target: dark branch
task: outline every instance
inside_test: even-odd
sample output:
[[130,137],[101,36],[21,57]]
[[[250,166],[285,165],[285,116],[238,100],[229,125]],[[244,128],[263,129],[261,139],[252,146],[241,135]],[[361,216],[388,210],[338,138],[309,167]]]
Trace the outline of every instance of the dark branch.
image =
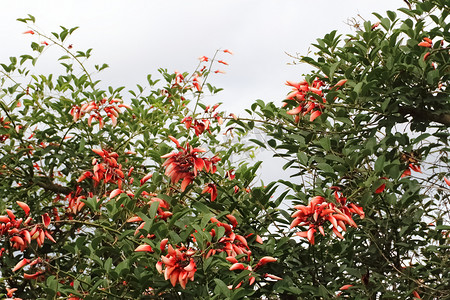
[[62,186],[54,183],[49,180],[46,180],[44,181],[40,179],[36,179],[32,182],[37,185],[45,189],[46,190],[51,191],[53,192],[67,195],[71,193],[73,190],[67,187]]
[[410,107],[399,107],[398,109],[399,113],[403,115],[404,116],[409,115],[414,118],[414,120],[418,121],[427,122],[435,122],[439,123],[443,125],[450,126],[450,113],[442,113],[438,114],[427,110]]

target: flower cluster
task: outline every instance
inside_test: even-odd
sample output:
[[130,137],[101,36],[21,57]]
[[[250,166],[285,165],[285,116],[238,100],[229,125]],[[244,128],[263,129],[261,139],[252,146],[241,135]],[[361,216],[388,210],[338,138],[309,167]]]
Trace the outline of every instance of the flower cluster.
[[[15,272],[21,269],[26,266],[31,267],[38,265],[40,265],[42,261],[41,258],[37,258],[33,260],[31,260],[27,258],[23,258],[21,261],[16,264],[12,271]],[[41,276],[45,273],[45,270],[39,269],[34,273],[30,274],[31,273],[24,273],[24,279],[28,279],[28,280],[32,279],[36,279]]]
[[[143,203],[138,203],[138,206],[147,205],[150,207],[154,202],[158,203],[158,207],[156,213],[155,218],[159,219],[166,220],[173,215],[172,212],[168,211],[169,207],[170,207],[168,203],[164,200],[156,197],[151,197],[150,200],[142,204]],[[134,222],[143,222],[136,228],[135,235],[138,234],[139,230],[143,228],[145,226],[145,222],[138,216],[133,216],[126,221],[130,223]],[[144,191],[143,191],[141,195],[145,198],[152,195]],[[141,201],[139,202],[143,202],[145,201]]]
[[[295,115],[295,122],[298,122],[300,120],[300,116],[304,116],[310,113],[310,120],[311,122],[321,115],[324,108],[323,104],[319,103],[317,99],[321,99],[326,104],[326,100],[323,96],[323,92],[321,88],[326,85],[324,82],[316,78],[311,85],[305,80],[299,82],[287,81],[285,84],[292,87],[292,92],[287,95],[285,99],[288,100],[293,100],[297,101],[298,106],[291,110],[287,111],[287,114],[291,115]],[[333,87],[334,89],[338,89],[344,85],[347,81],[346,79],[342,79],[336,83]],[[283,107],[288,104],[284,101]]]
[[[237,262],[232,265],[229,269],[230,271],[241,270],[246,270],[250,271],[249,276],[249,285],[253,285],[256,279],[253,275],[253,272],[257,270],[257,269],[270,262],[276,262],[277,260],[278,259],[268,256],[267,256],[260,259],[257,264],[253,267],[250,265],[245,266],[244,264]],[[279,277],[274,275],[269,274],[265,274],[264,276],[275,280],[281,280],[283,279]],[[242,285],[243,281],[242,281],[234,288],[238,288]]]
[[308,226],[308,230],[296,233],[298,236],[307,238],[310,243],[314,245],[314,237],[316,232],[318,231],[325,237],[324,227],[326,222],[332,223],[332,229],[335,235],[342,239],[343,239],[342,233],[338,230],[339,226],[343,231],[346,231],[346,225],[358,227],[352,218],[352,214],[358,214],[362,220],[364,217],[364,213],[362,208],[352,203],[346,203],[346,198],[338,193],[339,187],[333,187],[336,200],[336,203],[327,202],[325,198],[321,196],[317,196],[312,198],[307,206],[303,205],[297,205],[293,207],[298,210],[292,214],[291,217],[295,218],[291,224],[291,228],[298,226]]
[[[226,260],[232,263],[237,263],[238,261],[235,257],[239,255],[245,254],[247,261],[250,261],[251,252],[249,248],[248,243],[245,237],[241,235],[233,233],[233,228],[236,228],[237,224],[236,218],[231,215],[226,215],[227,219],[231,222],[232,226],[226,223],[221,222],[212,216],[210,219],[211,222],[216,224],[218,227],[222,227],[226,230],[224,236],[219,239],[214,245],[207,245],[212,247],[206,255],[206,259],[207,258],[214,254],[222,252],[226,252],[227,256]],[[216,232],[213,228],[210,233],[214,239],[215,235],[216,237]]]
[[74,122],[76,122],[80,119],[86,114],[89,114],[88,122],[89,128],[91,125],[94,118],[99,122],[99,129],[103,128],[104,123],[101,113],[102,109],[111,120],[114,127],[117,123],[117,118],[121,112],[120,108],[126,108],[131,110],[131,107],[129,105],[121,103],[123,101],[119,99],[113,99],[109,100],[104,98],[98,102],[93,101],[86,103],[80,106],[74,105],[70,111]]
[[[196,263],[193,257],[196,253],[196,250],[189,249],[184,246],[178,246],[175,248],[169,244],[168,247],[168,254],[164,256],[164,255],[161,256],[161,260],[155,265],[159,273],[164,273],[165,280],[169,280],[174,287],[178,282],[184,290],[189,279],[193,282],[195,273],[197,269]],[[164,245],[162,242],[161,248],[167,243],[166,239]]]
[[215,119],[218,123],[219,125],[223,124],[223,119],[221,115],[221,113],[215,111],[220,104],[216,104],[211,107],[207,105],[203,113],[208,114],[206,118],[199,119],[195,119],[194,120],[192,116],[186,116],[186,117],[182,119],[181,123],[185,124],[186,129],[194,128],[194,133],[195,131],[196,136],[200,136],[202,134],[206,131],[210,133],[211,133],[210,127],[211,123],[209,119]]
[[419,155],[414,151],[413,151],[409,153],[404,152],[401,154],[400,159],[401,161],[406,163],[407,165],[406,169],[404,171],[401,176],[401,178],[408,176],[411,176],[411,171],[415,171],[416,172],[421,173],[421,169],[419,163],[420,155]]
[[100,163],[97,158],[93,158],[92,164],[94,165],[93,172],[88,171],[84,172],[78,179],[77,182],[81,182],[87,178],[90,178],[94,180],[94,185],[97,186],[100,182],[117,184],[120,189],[124,178],[124,174],[122,170],[122,165],[117,163],[117,159],[119,155],[115,152],[110,152],[106,150],[102,149],[92,149],[92,151],[102,157],[102,161]]
[[[317,102],[317,99],[312,94],[322,97],[324,103],[327,101],[322,96],[323,94],[321,87],[325,85],[321,80],[315,79],[311,85],[305,80],[298,82],[287,81],[286,85],[293,87],[292,92],[287,95],[286,100],[294,100],[298,102],[298,106],[291,110],[287,111],[287,114],[296,116],[296,122],[298,122],[300,118],[300,113],[302,117],[311,112],[310,119],[311,122],[322,114],[323,106]],[[288,103],[284,103],[283,106],[284,106]]]
[[[81,195],[82,190],[80,186],[77,186],[75,191],[72,192],[68,194],[65,198],[68,202],[67,212],[69,215],[69,219],[71,219],[72,215],[76,215],[83,208],[85,204],[82,200],[86,199],[86,195]],[[91,197],[94,195],[91,193],[89,193],[89,196]],[[57,199],[59,199],[59,195],[58,194]]]
[[29,217],[30,209],[26,203],[17,200],[17,204],[24,210],[26,219],[25,221],[21,218],[17,218],[11,210],[6,209],[7,216],[0,216],[0,236],[8,236],[10,242],[12,247],[23,252],[28,247],[32,240],[36,240],[38,245],[42,246],[46,237],[53,242],[56,243],[50,233],[47,229],[51,222],[50,216],[46,213],[42,216],[42,223],[33,225],[31,224],[33,220]]
[[170,177],[172,183],[176,183],[181,179],[183,179],[181,185],[181,191],[184,191],[187,186],[192,182],[199,172],[205,169],[206,172],[215,173],[217,168],[215,164],[221,160],[216,155],[211,158],[202,158],[197,156],[198,153],[206,152],[206,150],[198,148],[193,148],[186,142],[186,147],[182,147],[178,141],[174,137],[170,136],[169,137],[177,146],[182,151],[169,153],[160,157],[168,159],[162,165],[165,169],[165,175]]
[[[10,123],[9,121],[5,121],[3,117],[0,117],[0,130],[3,129],[7,130],[10,129]],[[8,139],[9,135],[10,134],[0,134],[0,142],[3,142]]]

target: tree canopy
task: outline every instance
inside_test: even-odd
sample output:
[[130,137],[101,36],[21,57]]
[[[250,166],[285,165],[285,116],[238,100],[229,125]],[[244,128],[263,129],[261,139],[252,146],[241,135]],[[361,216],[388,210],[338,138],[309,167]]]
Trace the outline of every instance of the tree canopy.
[[[222,91],[208,82],[233,51],[219,50],[211,56],[202,56],[196,71],[180,73],[161,69],[158,78],[148,75],[147,84],[126,92],[124,87],[102,88],[101,71],[109,66],[102,64],[89,71],[85,63],[93,50],[80,51],[72,49],[70,38],[77,28],[61,27],[61,31],[48,34],[37,29],[33,15],[19,20],[27,25],[33,53],[16,56],[0,66],[0,194],[1,291],[9,299],[293,299],[443,299],[450,297],[449,244],[450,240],[449,195],[450,186],[449,149],[450,98],[448,90],[450,27],[447,22],[450,7],[447,0],[406,1],[406,8],[375,15],[379,22],[355,21],[352,34],[342,35],[334,30],[313,44],[316,52],[309,56],[297,56],[296,61],[313,66],[313,72],[287,81],[286,95],[277,102],[255,101],[247,111],[248,118],[225,113],[210,97]],[[293,176],[261,185],[256,179],[260,163],[251,159],[259,148],[271,149]],[[38,74],[34,70],[48,47],[60,48],[61,74]],[[265,138],[255,139],[254,132]]]

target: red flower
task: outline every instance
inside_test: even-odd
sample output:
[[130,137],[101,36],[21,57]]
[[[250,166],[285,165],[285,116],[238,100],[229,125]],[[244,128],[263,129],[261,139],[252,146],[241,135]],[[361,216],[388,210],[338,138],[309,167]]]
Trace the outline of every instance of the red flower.
[[[195,273],[197,269],[196,264],[192,256],[195,255],[195,251],[182,246],[175,249],[170,244],[168,247],[168,254],[165,256],[161,256],[161,261],[157,263],[156,267],[158,271],[161,270],[164,274],[165,280],[169,280],[174,287],[178,282],[184,290],[189,279],[193,282]],[[163,264],[165,268],[163,270]]]
[[386,184],[384,183],[378,187],[375,191],[376,194],[379,194],[383,192],[385,188]]
[[[314,96],[311,95],[311,93],[322,96],[323,92],[319,89],[325,84],[320,80],[316,79],[311,85],[305,80],[299,82],[287,81],[286,84],[293,87],[293,91],[286,96],[286,100],[295,100],[298,102],[298,106],[291,110],[287,111],[287,114],[296,116],[296,122],[300,119],[299,115],[303,116],[311,112],[310,121],[313,121],[322,114],[321,109],[323,109],[323,105],[319,104]],[[342,85],[346,82],[341,80],[338,84]],[[322,97],[324,104],[327,101]],[[313,111],[316,107],[320,110]]]
[[[384,183],[382,183],[375,191],[376,194],[380,194],[381,193],[385,190],[386,184]],[[383,178],[379,178],[385,180],[388,178],[385,177],[381,177]]]
[[28,30],[28,31],[23,32],[23,34],[30,34],[34,35],[36,33],[32,30]]
[[354,285],[348,284],[343,286],[338,290],[342,290],[340,291],[345,290],[346,290]]
[[422,43],[421,41],[418,45],[418,46],[430,48],[432,47],[432,44],[428,42],[424,41]]
[[215,201],[215,200],[217,197],[217,188],[215,184],[211,183],[208,183],[204,189],[203,188],[202,194],[205,193],[210,193],[211,197],[211,202]]
[[445,180],[446,184],[450,186],[450,180],[445,177],[444,178],[444,182]]
[[328,220],[333,226],[333,231],[339,238],[343,239],[342,234],[338,231],[339,226],[343,231],[346,231],[346,225],[357,227],[356,223],[352,220],[352,214],[359,214],[361,219],[365,217],[362,208],[352,203],[346,205],[346,198],[339,195],[337,190],[334,192],[337,204],[327,202],[322,196],[317,196],[312,198],[307,206],[303,205],[297,205],[293,207],[298,210],[291,215],[295,218],[291,224],[291,228],[298,226],[308,226],[308,230],[306,231],[296,233],[299,237],[307,238],[311,244],[315,244],[315,234],[318,230],[323,235],[325,235],[324,229],[324,225]]
[[142,245],[138,246],[135,250],[135,252],[153,252],[153,250],[151,246],[147,244]]
[[165,175],[170,177],[172,183],[176,183],[181,179],[183,179],[181,185],[181,191],[185,191],[184,190],[204,168],[207,172],[214,173],[216,169],[215,163],[221,160],[215,156],[210,159],[197,157],[198,153],[205,152],[206,150],[198,148],[193,148],[187,143],[185,148],[181,147],[180,143],[175,138],[170,136],[171,140],[177,145],[177,147],[182,149],[181,151],[169,153],[160,157],[168,159],[161,165],[166,168]]

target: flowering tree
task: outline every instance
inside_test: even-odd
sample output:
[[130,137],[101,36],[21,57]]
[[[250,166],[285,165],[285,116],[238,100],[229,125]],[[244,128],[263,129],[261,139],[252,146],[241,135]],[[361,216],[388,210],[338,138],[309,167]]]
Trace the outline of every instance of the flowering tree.
[[[450,297],[448,269],[448,185],[448,127],[450,116],[448,91],[449,64],[448,3],[435,0],[400,9],[407,16],[398,20],[396,13],[390,12],[377,23],[356,24],[355,33],[342,41],[335,31],[318,40],[316,57],[298,57],[317,69],[300,81],[286,82],[292,90],[281,104],[257,101],[251,106],[251,118],[241,118],[222,112],[219,103],[204,103],[203,95],[221,92],[208,83],[208,78],[222,72],[217,66],[225,66],[230,50],[219,50],[211,57],[201,56],[198,68],[192,73],[171,73],[160,69],[161,79],[146,78],[149,84],[123,94],[123,88],[106,87],[97,77],[107,65],[96,65],[92,71],[84,64],[92,52],[75,50],[68,40],[76,27],[48,35],[35,29],[33,16],[18,20],[27,23],[34,53],[11,58],[9,63],[1,64],[0,125],[0,194],[2,199],[0,220],[2,293],[11,299],[224,299],[261,298],[278,299],[356,297],[367,299],[409,297],[432,299]],[[256,147],[271,148],[296,172],[291,179],[258,186],[254,181],[260,162],[250,163],[249,158]],[[60,48],[62,72],[57,75],[37,75],[34,68],[49,47]],[[255,130],[264,133],[267,141],[248,146],[247,135]]]

